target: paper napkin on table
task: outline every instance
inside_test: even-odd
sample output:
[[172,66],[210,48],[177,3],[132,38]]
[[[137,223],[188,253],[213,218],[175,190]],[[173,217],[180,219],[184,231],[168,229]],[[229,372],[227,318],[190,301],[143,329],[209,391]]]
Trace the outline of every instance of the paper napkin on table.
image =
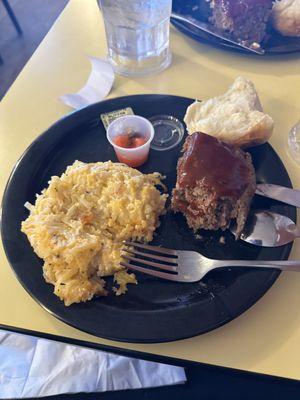
[[63,103],[75,109],[79,109],[96,102],[101,101],[108,95],[112,87],[115,77],[113,69],[110,63],[104,59],[92,57],[89,57],[91,64],[92,69],[89,77],[86,83],[77,93],[67,94],[64,95],[59,98]]
[[186,379],[184,369],[180,367],[145,361],[112,354],[101,351],[93,350],[52,341],[14,333],[0,331],[0,399],[4,399],[48,396],[66,393],[93,392],[100,392],[116,390],[146,388],[184,383]]

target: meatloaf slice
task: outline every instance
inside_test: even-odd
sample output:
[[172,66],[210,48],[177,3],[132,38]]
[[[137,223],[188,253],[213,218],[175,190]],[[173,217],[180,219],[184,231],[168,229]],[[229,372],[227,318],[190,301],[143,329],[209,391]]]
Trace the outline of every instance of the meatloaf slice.
[[187,137],[183,147],[183,156],[179,159],[177,169],[177,182],[172,194],[172,209],[176,212],[182,212],[186,218],[189,226],[195,231],[199,229],[216,230],[220,228],[224,230],[228,228],[231,220],[236,220],[237,226],[237,238],[241,234],[248,215],[250,204],[256,188],[255,179],[255,173],[250,154],[245,152],[239,148],[228,145],[209,135],[202,133],[195,133]]
[[213,14],[212,13],[211,22],[218,28],[229,33],[232,37],[236,41],[249,46],[261,43],[266,35],[266,28],[269,17],[271,13],[273,2],[272,0],[211,0],[210,2]]

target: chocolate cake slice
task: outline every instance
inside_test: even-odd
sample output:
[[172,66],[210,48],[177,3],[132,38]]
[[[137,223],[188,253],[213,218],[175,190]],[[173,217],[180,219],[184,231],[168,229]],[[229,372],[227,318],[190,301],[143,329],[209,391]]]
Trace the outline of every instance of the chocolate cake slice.
[[230,34],[235,41],[248,46],[259,47],[266,34],[266,27],[271,13],[273,2],[272,0],[211,0],[210,3],[212,10],[212,16],[210,19],[215,27]]
[[195,232],[199,229],[216,230],[220,228],[224,230],[229,227],[231,220],[236,220],[237,228],[236,233],[238,238],[242,231],[248,215],[250,204],[256,188],[255,179],[255,173],[250,154],[237,147],[230,146],[209,135],[202,133],[195,133],[186,138],[183,148],[183,156],[178,160],[176,186],[172,194],[172,209],[176,212],[182,212],[186,218],[188,224]]

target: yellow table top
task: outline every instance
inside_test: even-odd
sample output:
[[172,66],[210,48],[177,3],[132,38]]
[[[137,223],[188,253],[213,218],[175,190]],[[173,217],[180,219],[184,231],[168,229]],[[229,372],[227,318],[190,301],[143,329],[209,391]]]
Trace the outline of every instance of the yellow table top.
[[[51,316],[36,303],[25,291],[15,277],[1,247],[0,258],[0,324],[129,349],[251,371],[298,379],[300,378],[300,273],[283,273],[265,296],[239,318],[212,332],[190,339],[164,344],[128,344],[109,341],[92,336],[70,327]],[[71,111],[58,100],[59,95],[76,91],[84,84],[91,68],[86,55],[106,56],[106,45],[102,19],[95,1],[70,0],[69,4],[20,74],[0,104],[0,145],[1,173],[0,177],[1,195],[11,170],[18,158],[33,139],[59,118]],[[156,76],[151,76],[134,80],[122,77],[117,77],[110,97],[141,93],[164,93],[204,99],[224,92],[236,77],[241,74],[254,81],[266,111],[274,117],[276,125],[274,135],[270,141],[284,162],[295,187],[300,187],[299,168],[287,153],[286,144],[288,129],[299,119],[300,67],[299,55],[268,57],[256,57],[228,52],[192,41],[171,28],[172,65],[165,71]],[[291,257],[300,259],[300,245],[295,243]]]

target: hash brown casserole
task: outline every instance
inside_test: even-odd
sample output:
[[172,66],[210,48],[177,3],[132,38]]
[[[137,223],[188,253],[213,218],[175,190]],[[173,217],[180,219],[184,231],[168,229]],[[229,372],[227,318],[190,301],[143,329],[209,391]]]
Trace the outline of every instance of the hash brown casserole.
[[30,213],[27,219],[22,222],[21,231],[27,235],[28,239],[36,254],[44,260],[43,271],[45,280],[54,285],[54,292],[67,306],[73,303],[84,302],[91,299],[95,295],[99,296],[106,295],[105,282],[102,277],[114,274],[114,278],[118,285],[115,289],[117,295],[126,292],[126,283],[137,283],[134,274],[130,274],[120,265],[123,240],[151,241],[155,230],[159,224],[159,216],[164,213],[167,194],[162,194],[156,186],[163,186],[161,182],[162,176],[157,172],[146,175],[124,164],[109,162],[85,163],[76,160],[60,177],[54,175],[49,182],[49,186],[38,195],[34,205],[27,203]]

